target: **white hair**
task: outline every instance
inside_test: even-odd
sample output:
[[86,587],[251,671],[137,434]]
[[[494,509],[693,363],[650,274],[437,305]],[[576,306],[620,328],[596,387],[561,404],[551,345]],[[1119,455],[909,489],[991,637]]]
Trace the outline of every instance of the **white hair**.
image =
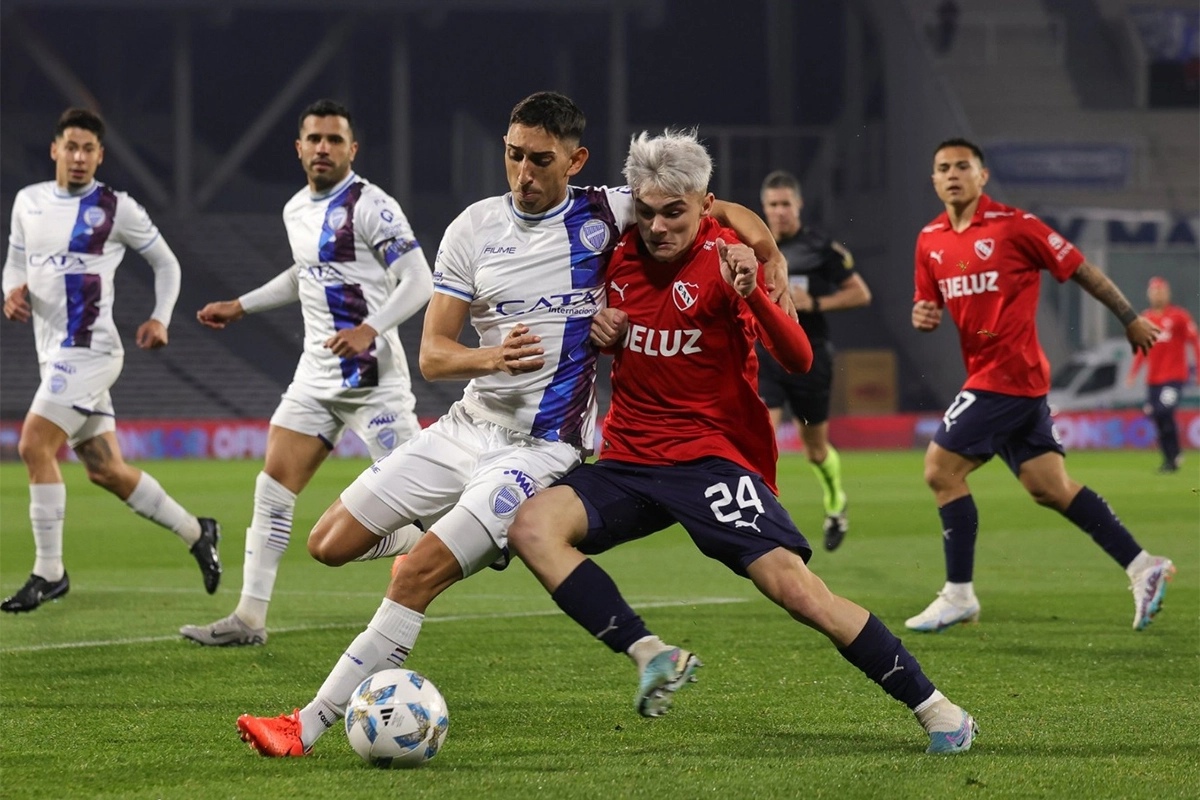
[[624,169],[625,178],[635,197],[647,191],[657,190],[668,195],[681,196],[693,193],[706,193],[712,171],[712,159],[704,146],[699,142],[697,129],[684,131],[664,130],[663,135],[652,137],[645,130],[632,138]]

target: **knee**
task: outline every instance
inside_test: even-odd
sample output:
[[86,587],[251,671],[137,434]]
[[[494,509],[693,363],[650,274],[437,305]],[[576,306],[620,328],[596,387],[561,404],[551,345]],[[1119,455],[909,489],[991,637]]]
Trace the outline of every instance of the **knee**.
[[331,515],[327,513],[316,524],[310,532],[307,542],[307,548],[310,556],[322,564],[335,567],[341,566],[352,560],[351,556],[338,546],[337,523],[331,519]]
[[924,481],[929,488],[936,493],[949,492],[962,482],[960,478],[938,464],[926,462],[924,469]]
[[1026,487],[1032,499],[1040,506],[1064,511],[1069,505],[1071,499],[1067,487],[1048,484],[1035,484]]
[[524,560],[535,556],[562,537],[556,536],[552,519],[553,515],[547,513],[533,500],[522,505],[508,532],[508,543],[510,548]]

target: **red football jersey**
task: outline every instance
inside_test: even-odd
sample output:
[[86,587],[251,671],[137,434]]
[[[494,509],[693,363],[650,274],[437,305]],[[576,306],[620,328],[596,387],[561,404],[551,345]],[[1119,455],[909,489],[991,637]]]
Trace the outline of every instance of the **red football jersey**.
[[1147,356],[1140,352],[1135,356],[1129,375],[1135,375],[1145,361],[1150,362],[1146,383],[1154,385],[1176,382],[1186,382],[1188,377],[1187,346],[1191,345],[1198,367],[1200,367],[1200,337],[1197,332],[1197,326],[1188,312],[1183,308],[1169,304],[1161,310],[1148,309],[1142,314],[1161,329],[1161,334]]
[[673,263],[658,262],[644,252],[636,227],[625,234],[614,251],[608,270],[607,304],[628,314],[628,329],[623,343],[615,355],[612,373],[613,398],[604,425],[600,458],[644,464],[668,465],[717,455],[755,472],[775,491],[777,449],[768,411],[757,393],[758,364],[754,348],[759,319],[769,316],[770,334],[763,339],[777,356],[781,352],[769,340],[792,352],[789,368],[807,371],[812,359],[811,348],[801,328],[773,304],[765,294],[761,272],[755,294],[743,301],[721,276],[716,239],[737,243],[737,234],[705,216],[692,249]]
[[1073,245],[1032,214],[995,202],[983,194],[968,228],[955,233],[945,212],[924,228],[918,237],[915,256],[915,301],[931,301],[947,310],[958,328],[967,377],[964,387],[1019,396],[1042,396],[1049,391],[1049,364],[1037,338],[1036,315],[1042,269],[1049,271],[1060,283],[1071,277],[1085,259]]

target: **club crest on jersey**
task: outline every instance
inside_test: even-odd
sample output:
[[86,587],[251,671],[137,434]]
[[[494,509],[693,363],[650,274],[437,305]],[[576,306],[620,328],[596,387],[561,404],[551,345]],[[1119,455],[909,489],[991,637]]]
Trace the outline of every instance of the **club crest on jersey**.
[[976,240],[974,244],[974,250],[979,257],[985,260],[991,257],[995,249],[995,241],[991,238]]
[[106,213],[101,207],[93,206],[85,210],[83,217],[84,222],[90,227],[95,228],[104,224],[107,218]]
[[673,285],[672,295],[675,304],[680,311],[686,311],[692,307],[698,301],[698,292],[699,288],[698,284],[680,281],[676,281]]
[[346,222],[348,217],[347,209],[343,206],[337,206],[330,209],[327,216],[326,223],[330,230],[338,230],[342,228]]
[[601,254],[607,246],[611,237],[608,225],[599,219],[588,219],[581,227],[579,231],[579,239],[581,244],[593,252]]

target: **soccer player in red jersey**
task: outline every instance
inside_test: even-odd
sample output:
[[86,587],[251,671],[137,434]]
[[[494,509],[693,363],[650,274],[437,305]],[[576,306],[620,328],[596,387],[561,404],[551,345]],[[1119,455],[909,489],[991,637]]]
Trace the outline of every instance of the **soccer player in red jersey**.
[[922,229],[916,245],[913,327],[930,332],[939,326],[945,307],[957,326],[968,380],[947,410],[925,456],[924,478],[934,493],[941,519],[948,580],[934,602],[905,623],[911,630],[938,631],[957,623],[978,621],[980,605],[973,588],[974,551],[979,517],[965,478],[998,453],[1037,503],[1055,509],[1091,536],[1130,575],[1135,601],[1134,630],[1144,629],[1159,608],[1174,567],[1171,560],[1146,553],[1099,494],[1071,479],[1065,470],[1064,451],[1053,430],[1048,404],[1049,366],[1037,338],[1035,321],[1042,269],[1061,282],[1070,278],[1120,318],[1134,352],[1149,352],[1160,330],[1152,321],[1138,315],[1117,287],[1070,243],[1031,214],[996,202],[982,192],[988,178],[981,149],[964,139],[950,139],[935,148],[932,182],[947,211]]
[[1148,353],[1139,352],[1134,359],[1126,382],[1132,386],[1141,367],[1148,363],[1148,398],[1143,410],[1155,423],[1159,437],[1159,443],[1164,459],[1159,471],[1165,473],[1177,472],[1182,459],[1175,414],[1189,372],[1186,349],[1190,346],[1200,374],[1200,339],[1195,322],[1186,310],[1170,303],[1170,284],[1162,277],[1154,277],[1149,281],[1147,294],[1151,306],[1143,315],[1161,329],[1155,348]]
[[509,543],[549,591],[562,610],[612,650],[629,655],[641,673],[635,704],[642,716],[660,716],[669,709],[674,693],[693,679],[700,662],[693,653],[663,643],[625,601],[609,576],[589,556],[681,523],[701,551],[743,576],[797,620],[825,634],[849,662],[914,711],[930,738],[927,753],[950,753],[968,750],[977,729],[972,717],[937,691],[914,658],[874,614],[834,593],[805,565],[813,551],[775,495],[776,449],[769,413],[757,394],[756,338],[787,370],[805,371],[814,358],[804,331],[768,301],[753,252],[707,214],[714,197],[707,192],[712,160],[693,133],[668,133],[652,139],[644,133],[632,141],[624,172],[634,195],[637,230],[624,235],[608,266],[608,309],[593,321],[592,339],[605,348],[617,345],[612,377],[613,393],[598,463],[582,465],[522,505],[509,532]]

